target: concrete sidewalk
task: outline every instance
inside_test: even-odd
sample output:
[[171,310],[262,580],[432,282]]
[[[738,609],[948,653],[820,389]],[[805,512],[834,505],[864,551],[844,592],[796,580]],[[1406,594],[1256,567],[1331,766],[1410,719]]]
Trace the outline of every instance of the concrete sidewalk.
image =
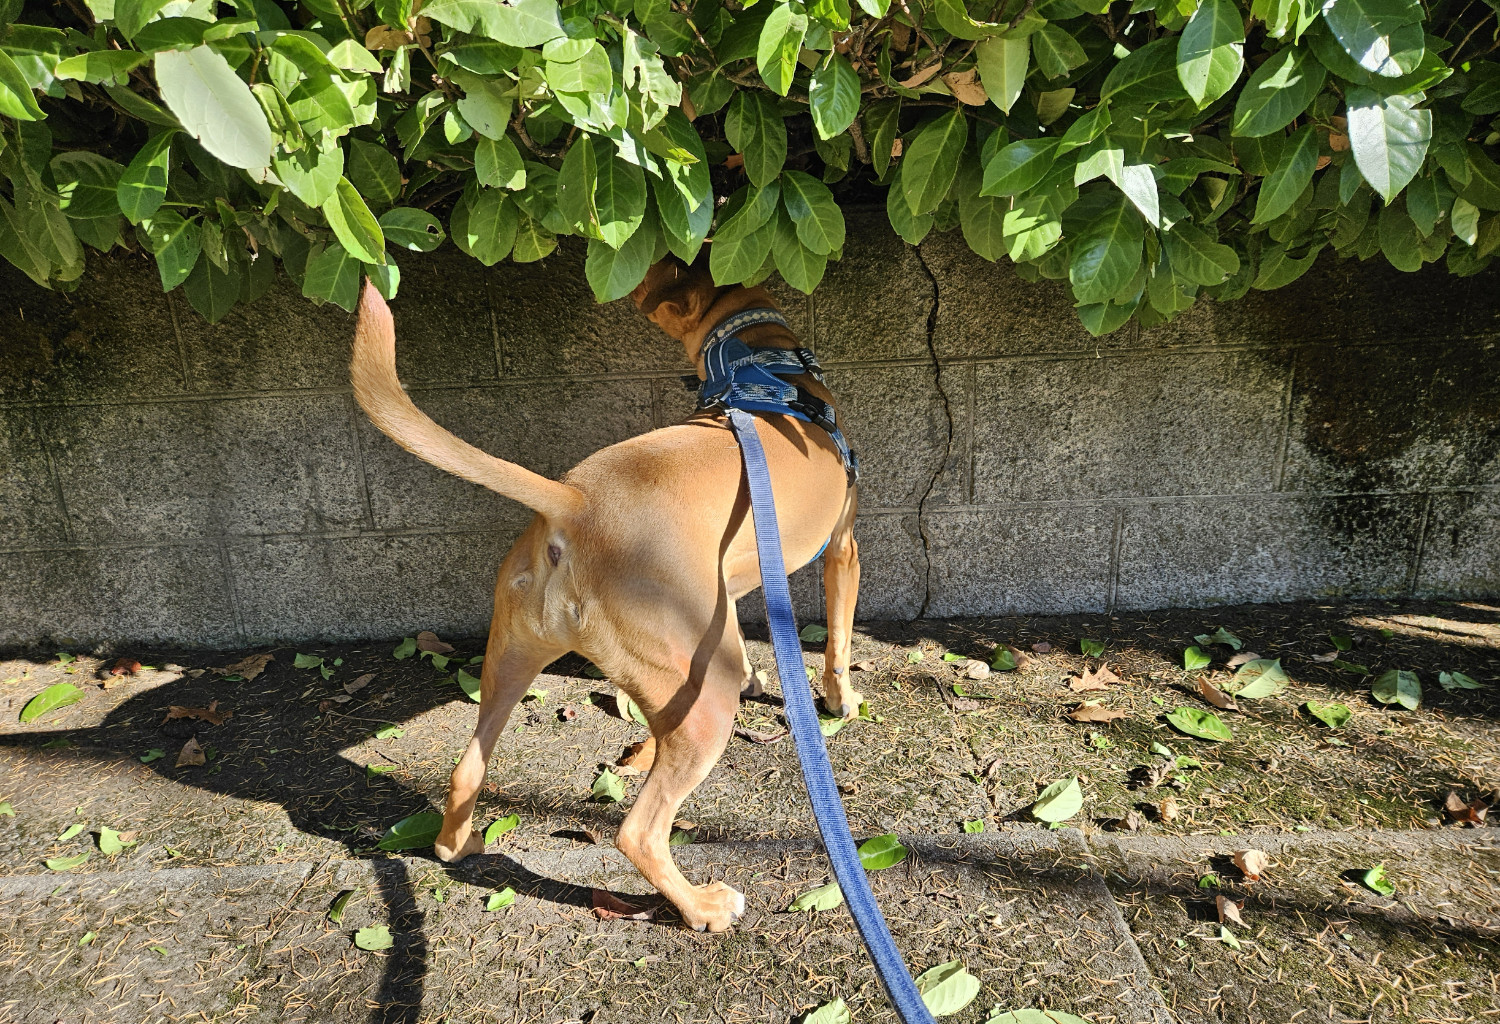
[[[47,652],[0,661],[0,802],[0,920],[0,1022],[165,1021],[785,1021],[841,997],[859,1021],[892,1020],[845,910],[788,913],[794,898],[829,880],[798,785],[791,744],[733,739],[721,765],[683,810],[691,842],[673,851],[692,880],[724,879],[747,895],[748,914],[731,934],[690,933],[609,844],[624,807],[587,800],[594,777],[645,730],[613,713],[613,687],[565,661],[540,678],[500,743],[476,817],[481,825],[515,812],[521,825],[460,867],[374,850],[387,826],[440,805],[447,774],[472,725],[474,709],[450,679],[479,645],[461,641],[450,665],[392,657],[392,641],[281,651],[252,679],[214,672],[247,654],[115,651],[62,660]],[[829,740],[854,827],[861,837],[896,831],[911,853],[870,878],[912,971],[959,959],[982,989],[954,1021],[984,1022],[994,1010],[1047,1007],[1099,1024],[1484,1021],[1500,1017],[1500,848],[1490,827],[1459,828],[1441,808],[1449,790],[1475,800],[1500,779],[1500,705],[1495,688],[1445,691],[1439,672],[1500,681],[1500,612],[1486,605],[1377,605],[1232,609],[1141,616],[868,625],[856,641],[870,713]],[[1183,672],[1181,648],[1221,625],[1290,672],[1284,694],[1220,712],[1235,740],[1213,744],[1178,733],[1162,716],[1180,706],[1212,710],[1196,693],[1200,675],[1230,686],[1229,647],[1212,645],[1206,672]],[[1370,699],[1370,678],[1321,660],[1334,636],[1354,641],[1339,663],[1417,671],[1424,703],[1394,711]],[[1083,811],[1052,831],[1028,813],[1041,785],[1077,776],[1085,795]],[[959,656],[986,655],[1007,643],[1034,659],[1019,670],[969,680]],[[84,698],[23,726],[17,718],[31,695],[58,681],[77,684]],[[600,920],[591,909],[596,888],[658,913],[652,921]],[[741,725],[755,733],[779,730],[776,690],[741,707]],[[1345,702],[1352,716],[1334,731],[1298,709],[1305,700]],[[1065,717],[1086,696],[1126,716],[1098,726]],[[1079,695],[1069,682],[1104,660],[1122,681]],[[1254,883],[1231,861],[1244,848],[1264,851],[1272,866]],[[357,949],[356,929],[387,925],[391,949]],[[1387,898],[1359,881],[1380,863],[1396,890]],[[136,841],[112,856],[99,849],[105,825]],[[1216,896],[1243,902],[1242,923],[1221,924]],[[225,721],[167,717],[169,707],[210,708]],[[175,766],[188,739],[205,748],[204,766]],[[145,663],[136,676],[108,676],[119,655]],[[88,852],[89,860],[63,873],[42,862]],[[487,897],[510,886],[514,904],[487,913]],[[353,891],[341,923],[327,919],[335,896]],[[1084,658],[1080,638],[1105,644],[1103,657]],[[770,652],[756,640],[751,659],[768,665]],[[1179,757],[1170,774],[1155,743]],[[330,669],[293,667],[297,653]],[[641,780],[625,777],[627,807]]]

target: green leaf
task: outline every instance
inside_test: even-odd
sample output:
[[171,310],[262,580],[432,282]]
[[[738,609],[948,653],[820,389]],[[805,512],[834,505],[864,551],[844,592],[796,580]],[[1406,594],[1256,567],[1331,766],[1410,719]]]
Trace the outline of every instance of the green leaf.
[[789,912],[824,911],[838,906],[845,901],[838,883],[834,882],[814,889],[796,898],[787,908]]
[[475,173],[481,184],[491,187],[517,191],[526,187],[526,173],[523,161],[514,143],[506,135],[498,139],[483,138],[476,139],[475,160]]
[[114,0],[114,20],[119,31],[129,40],[167,5],[168,0]]
[[1041,821],[1051,823],[1064,821],[1076,815],[1082,808],[1083,798],[1078,778],[1072,777],[1051,783],[1041,791],[1032,807],[1032,815]]
[[536,47],[566,35],[555,0],[516,0],[512,3],[504,3],[493,0],[433,0],[421,7],[421,15],[460,31],[478,34],[514,47]]
[[150,748],[142,755],[138,759],[141,763],[146,764],[159,760],[165,756],[165,751],[160,748]]
[[514,904],[516,897],[516,893],[513,888],[507,886],[501,890],[491,894],[487,897],[484,907],[485,912],[494,912]]
[[0,114],[17,120],[28,121],[41,120],[46,116],[38,105],[25,75],[12,58],[0,48]]
[[589,239],[585,270],[587,279],[598,302],[608,302],[628,295],[644,278],[656,256],[658,237],[654,221],[647,219],[616,249],[597,239]]
[[56,838],[55,842],[64,842],[75,837],[83,832],[87,826],[83,823],[75,823],[70,825],[61,833]]
[[481,680],[460,667],[456,673],[454,678],[469,699],[476,703],[481,702]]
[[1249,699],[1262,699],[1280,694],[1290,681],[1279,660],[1255,659],[1240,666],[1231,681],[1230,690],[1234,696]]
[[338,241],[347,252],[363,262],[379,265],[385,263],[385,246],[383,234],[375,217],[354,185],[345,177],[339,177],[334,194],[321,208]]
[[1089,1022],[1070,1014],[1054,1010],[1042,1010],[1027,1008],[1018,1010],[1004,1012],[990,1017],[985,1024],[1089,1024]]
[[1385,865],[1382,863],[1362,873],[1361,880],[1364,885],[1376,893],[1389,897],[1394,895],[1396,890],[1394,885],[1387,879]]
[[821,1005],[801,1018],[802,1024],[853,1024],[853,1018],[847,1006],[842,998],[836,998],[832,1001]]
[[84,694],[82,690],[70,683],[62,682],[47,687],[30,699],[22,709],[19,718],[22,723],[29,723],[52,711],[82,701]]
[[[379,217],[379,223],[388,244],[414,251],[429,252],[441,244],[446,235],[436,217],[424,210],[405,207],[398,207],[387,211]],[[415,641],[411,639],[412,651],[405,655],[409,657],[415,650]]]
[[468,190],[455,206],[450,221],[450,231],[455,244],[463,251],[478,260],[485,266],[493,266],[509,253],[514,243],[518,221],[516,207],[507,194],[496,190],[480,188],[476,195]]
[[1220,644],[1228,646],[1233,650],[1238,651],[1243,647],[1243,641],[1220,625],[1211,633],[1197,635],[1194,639],[1201,645]]
[[405,730],[393,724],[387,724],[376,730],[372,735],[372,738],[382,740],[404,737]]
[[484,841],[486,845],[493,843],[499,836],[513,830],[518,827],[520,820],[518,814],[513,813],[491,823],[486,829],[483,835]]
[[1228,93],[1238,79],[1243,69],[1244,26],[1241,9],[1230,0],[1204,0],[1180,34],[1176,54],[1176,68],[1180,83],[1199,108],[1211,103]]
[[398,161],[385,147],[357,139],[351,139],[348,166],[348,178],[367,201],[372,201],[382,206],[390,206],[399,197],[402,186],[402,177]]
[[1178,41],[1170,36],[1165,36],[1142,46],[1129,54],[1111,69],[1100,88],[1100,100],[1138,105],[1180,101],[1185,98],[1184,88],[1178,72]]
[[[220,270],[209,258],[198,261],[183,285],[184,292],[193,308],[210,323],[217,323],[239,302],[243,284],[239,263],[229,262],[228,269]],[[205,228],[211,222],[205,221]]]
[[1397,77],[1414,71],[1420,62],[1425,48],[1424,35],[1421,24],[1423,13],[1421,6],[1413,0],[1330,0],[1323,7],[1324,21],[1346,53],[1366,71],[1384,77]]
[[496,81],[465,71],[453,71],[453,79],[464,91],[464,96],[457,101],[456,108],[463,119],[479,135],[494,139],[503,138],[510,120],[513,105],[509,93]]
[[[410,657],[416,653],[417,649],[417,644],[415,638],[407,637],[402,640],[393,651],[393,658],[396,660],[403,660]],[[390,211],[393,213],[397,211]]]
[[862,865],[866,871],[884,869],[900,863],[906,859],[909,851],[900,841],[896,834],[892,833],[868,839],[857,848]]
[[1347,705],[1336,702],[1323,703],[1309,700],[1303,705],[1309,715],[1320,721],[1330,729],[1338,729],[1348,722],[1352,714],[1351,710]]
[[861,80],[843,55],[835,52],[812,73],[808,91],[810,111],[814,126],[821,139],[831,139],[847,130],[858,113],[861,95]]
[[307,206],[320,207],[334,197],[338,183],[344,172],[344,151],[335,139],[325,138],[321,144],[308,144],[291,153],[284,152],[284,148],[278,148],[272,159],[272,169],[289,191]]
[[1465,690],[1472,690],[1485,689],[1486,685],[1461,672],[1445,672],[1439,673],[1439,683],[1445,691],[1454,692]]
[[130,50],[115,50],[107,49],[81,53],[60,61],[53,70],[55,77],[65,80],[85,81],[94,84],[113,82],[123,84],[128,81],[128,72],[149,60],[151,55]]
[[826,270],[829,255],[812,252],[798,239],[797,228],[785,211],[778,211],[775,222],[771,250],[777,268],[786,284],[809,295],[820,282]]
[[81,866],[91,858],[92,851],[88,851],[72,856],[46,859],[44,863],[48,870],[56,872],[67,872]]
[[826,185],[809,175],[799,171],[786,170],[781,177],[781,198],[796,228],[798,237],[802,244],[814,253],[825,255],[842,249],[845,241],[845,224],[843,215],[831,192]]
[[1112,203],[1098,218],[1088,224],[1074,240],[1069,268],[1069,279],[1078,303],[1099,303],[1109,301],[1131,280],[1140,266],[1145,228],[1137,211],[1123,200]]
[[757,91],[741,90],[736,93],[725,118],[724,127],[726,140],[743,156],[745,172],[753,184],[764,187],[777,177],[785,162],[787,151],[787,134],[784,122],[773,98]]
[[622,779],[607,768],[599,774],[593,785],[591,791],[592,798],[601,802],[621,802],[624,798],[624,785]]
[[131,222],[137,224],[152,217],[165,199],[167,189],[171,139],[175,132],[169,129],[152,136],[136,154],[120,177],[117,194],[120,209]]
[[235,73],[224,56],[208,46],[199,46],[188,51],[170,50],[157,53],[154,59],[155,76],[163,100],[188,133],[198,140],[209,153],[230,166],[250,169],[267,167],[270,163],[273,140],[264,112],[246,84]]
[[1217,242],[1204,230],[1188,221],[1178,221],[1169,232],[1162,233],[1161,241],[1174,273],[1191,283],[1206,286],[1218,285],[1237,273],[1241,267],[1239,257],[1232,248]]
[[828,631],[825,626],[819,624],[811,623],[802,628],[798,635],[801,640],[808,643],[819,644],[825,642],[828,636]]
[[1048,23],[1037,29],[1030,37],[1033,56],[1039,69],[1050,79],[1063,77],[1087,62],[1087,54],[1072,33],[1056,24]]
[[1277,52],[1253,73],[1240,93],[1234,110],[1232,135],[1258,138],[1279,131],[1304,112],[1321,90],[1327,73],[1310,51],[1295,47],[1287,47]]
[[98,842],[99,851],[108,856],[113,856],[123,851],[126,847],[135,845],[137,840],[121,841],[120,833],[108,826],[101,826]]
[[1378,701],[1387,705],[1395,703],[1414,711],[1420,706],[1422,693],[1419,677],[1415,672],[1404,670],[1389,670],[1376,679],[1372,688],[1372,696]]
[[716,238],[709,252],[710,268],[715,284],[721,286],[737,283],[747,280],[763,266],[770,252],[777,221],[771,220],[757,229],[741,237],[724,240]]
[[1057,155],[1058,139],[1024,139],[1013,142],[998,149],[984,166],[981,195],[998,197],[1020,195],[1032,189],[1054,166]]
[[154,253],[164,291],[170,291],[185,281],[192,271],[201,254],[201,232],[199,226],[183,218],[173,210],[160,209],[150,220],[142,223]]
[[341,924],[348,904],[358,891],[354,889],[348,889],[340,892],[331,903],[326,916],[329,922],[335,925]]
[[1425,98],[1420,94],[1382,96],[1369,89],[1354,87],[1347,91],[1348,136],[1354,159],[1365,180],[1389,204],[1423,166],[1432,133],[1432,112],[1415,106]]
[[1195,671],[1208,667],[1211,662],[1211,658],[1197,646],[1189,646],[1184,652],[1183,660],[1185,671]]
[[762,79],[771,90],[781,96],[787,95],[798,65],[797,60],[808,25],[807,17],[798,3],[786,2],[777,4],[763,23],[756,54],[757,66]]
[[1103,655],[1105,650],[1105,645],[1103,642],[1085,638],[1079,638],[1080,652],[1087,657],[1099,657]]
[[[977,44],[974,51],[981,82],[990,100],[1008,115],[1021,93],[1027,76],[1031,45],[1029,37],[988,37]],[[962,120],[963,116],[959,111],[953,115]]]
[[378,844],[379,849],[387,851],[397,851],[415,849],[426,849],[433,845],[442,827],[443,815],[431,812],[422,812],[403,819],[390,827]]
[[359,929],[355,932],[353,941],[357,948],[368,951],[379,951],[392,948],[394,941],[387,925],[378,925]]
[[935,1017],[952,1015],[966,1007],[980,993],[980,981],[967,972],[960,961],[956,960],[928,969],[914,979],[918,990],[929,1012]]
[[324,659],[319,656],[306,654],[299,652],[294,656],[294,668],[303,670],[316,669],[321,668],[324,663]]
[[1175,728],[1184,733],[1197,738],[1219,742],[1228,742],[1234,738],[1231,731],[1216,714],[1188,707],[1180,707],[1166,716],[1167,721]]
[[352,313],[358,301],[358,289],[362,262],[348,253],[336,241],[309,259],[303,280],[302,291],[304,296],[334,303]]
[[901,166],[900,183],[910,212],[915,216],[933,212],[947,195],[957,174],[959,159],[967,142],[968,126],[966,114],[956,109],[926,124],[909,144]]

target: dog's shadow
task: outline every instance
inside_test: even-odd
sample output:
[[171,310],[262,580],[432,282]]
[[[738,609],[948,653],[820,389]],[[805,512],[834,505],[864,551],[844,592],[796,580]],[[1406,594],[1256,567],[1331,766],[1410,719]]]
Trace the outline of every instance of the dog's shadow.
[[[238,680],[210,672],[154,686],[124,700],[97,727],[0,734],[0,748],[50,748],[46,757],[140,766],[140,756],[153,748],[166,752],[145,767],[168,780],[234,798],[276,803],[299,832],[340,843],[351,858],[373,859],[376,887],[396,944],[382,962],[383,973],[369,1020],[374,1024],[403,1024],[420,1020],[429,962],[424,917],[409,860],[375,850],[385,827],[413,813],[436,810],[438,797],[383,774],[375,774],[338,752],[363,741],[384,724],[401,725],[441,705],[467,699],[456,685],[435,685],[433,668],[415,658],[393,663],[384,645],[377,651],[344,653],[338,679],[352,679],[369,670],[379,674],[358,701],[334,705],[330,696],[341,691],[318,680],[317,673],[293,669],[291,652],[277,652],[277,660],[253,680]],[[560,906],[591,908],[593,889],[536,875],[511,858],[490,853],[450,867],[437,861],[428,849],[405,855],[432,858],[432,867],[455,880],[497,889],[505,886]],[[235,714],[218,725],[194,719],[164,719],[170,707],[205,708],[215,701]],[[203,768],[176,768],[176,755],[190,737],[214,755]],[[224,656],[153,653],[138,656],[149,663],[219,664]],[[514,809],[544,816],[552,801],[507,791],[505,800]],[[583,664],[576,658],[552,667],[570,673]],[[596,826],[602,834],[614,827],[600,815]]]

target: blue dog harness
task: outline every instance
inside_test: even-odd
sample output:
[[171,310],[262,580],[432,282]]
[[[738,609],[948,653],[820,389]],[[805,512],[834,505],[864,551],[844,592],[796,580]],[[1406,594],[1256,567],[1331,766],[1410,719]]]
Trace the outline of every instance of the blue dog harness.
[[735,314],[716,327],[705,339],[702,348],[706,378],[700,383],[696,376],[684,377],[684,383],[698,391],[700,411],[738,409],[787,415],[827,430],[839,451],[851,484],[858,479],[858,460],[836,422],[836,409],[816,395],[786,378],[809,374],[822,384],[821,368],[810,349],[752,348],[737,336],[746,327],[769,324],[789,327],[780,313],[770,308],[754,308]]
[[777,311],[766,309],[751,309],[729,318],[707,337],[703,348],[706,378],[699,387],[699,408],[723,410],[740,444],[748,484],[764,595],[788,725],[793,737],[808,795],[834,876],[893,1008],[903,1024],[933,1024],[933,1019],[904,964],[870,888],[835,783],[805,667],[791,601],[768,464],[751,411],[789,415],[827,430],[841,453],[851,485],[857,478],[859,464],[837,425],[832,406],[784,378],[809,373],[821,382],[820,369],[810,349],[751,348],[735,335],[752,324],[787,324]]

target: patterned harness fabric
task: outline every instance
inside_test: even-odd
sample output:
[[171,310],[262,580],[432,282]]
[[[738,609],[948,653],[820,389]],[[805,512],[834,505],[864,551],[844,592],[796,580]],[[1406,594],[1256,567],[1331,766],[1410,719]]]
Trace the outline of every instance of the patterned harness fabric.
[[787,415],[818,426],[829,433],[840,453],[851,484],[858,479],[858,460],[837,424],[833,406],[786,378],[806,373],[822,383],[821,367],[810,349],[752,348],[737,336],[746,327],[763,324],[789,325],[777,310],[766,308],[745,310],[727,319],[706,337],[703,348],[706,379],[700,383],[695,376],[683,378],[687,385],[698,390],[700,411],[738,409]]

